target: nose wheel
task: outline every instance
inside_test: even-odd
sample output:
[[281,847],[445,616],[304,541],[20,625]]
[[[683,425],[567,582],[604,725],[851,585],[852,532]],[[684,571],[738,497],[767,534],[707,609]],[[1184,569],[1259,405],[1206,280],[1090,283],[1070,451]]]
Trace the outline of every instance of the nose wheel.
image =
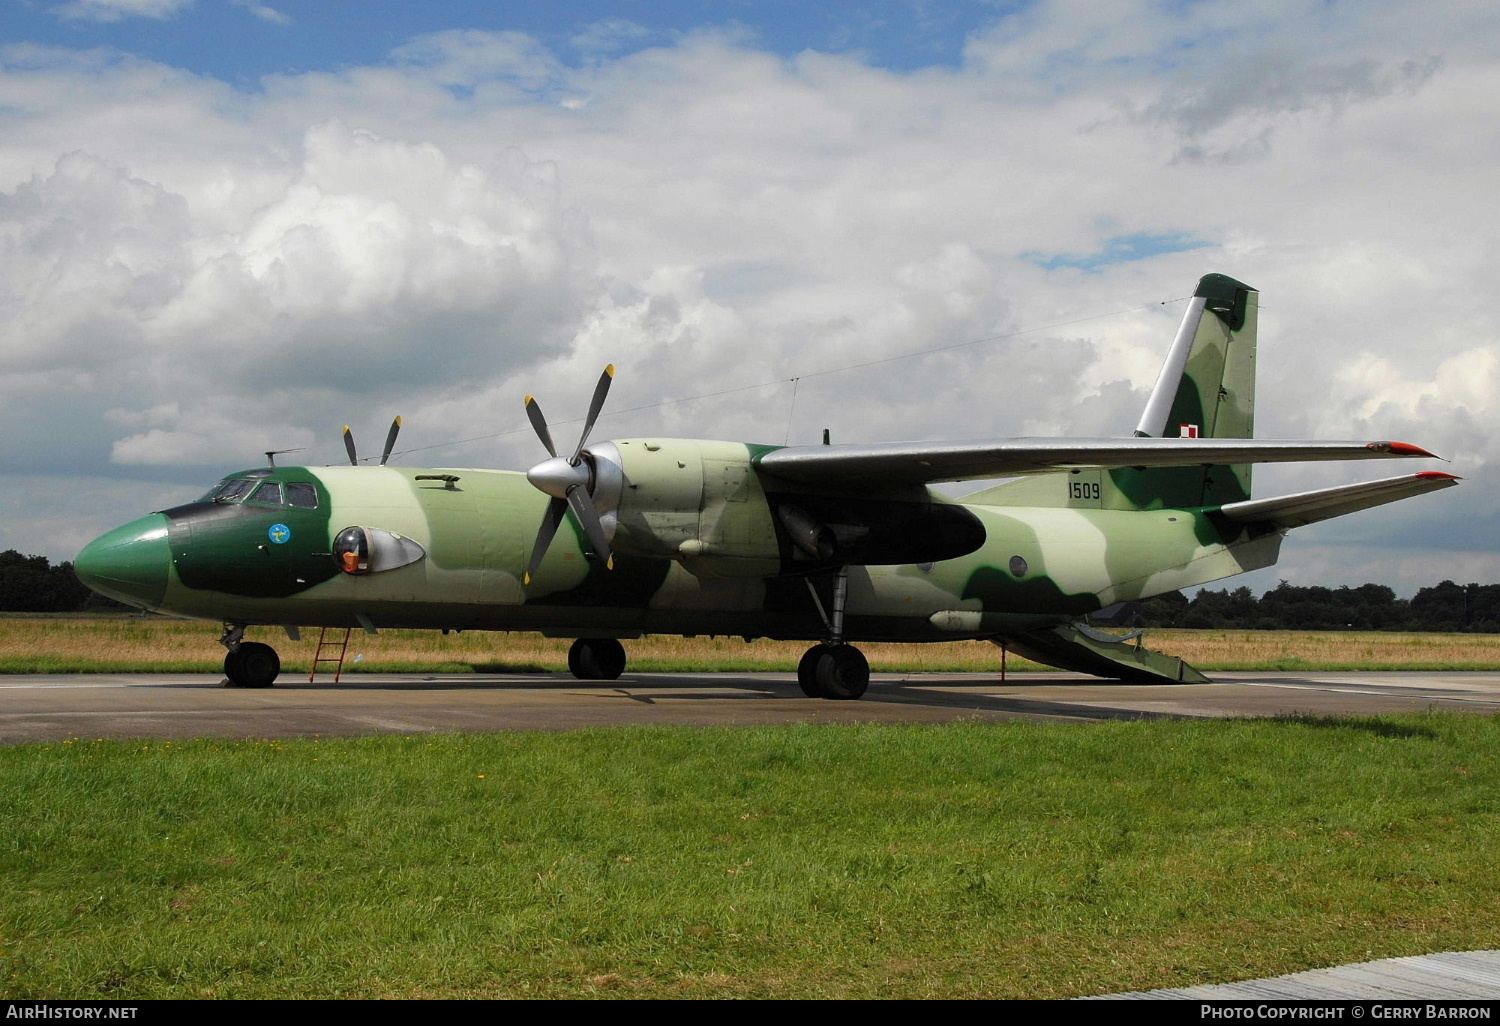
[[615,680],[621,676],[626,666],[626,654],[623,646],[617,639],[578,639],[571,646],[568,655],[568,666],[571,673],[579,680]]
[[264,688],[272,686],[280,671],[279,656],[271,646],[262,643],[241,642],[236,649],[228,652],[224,660],[224,675],[232,686],[251,688]]

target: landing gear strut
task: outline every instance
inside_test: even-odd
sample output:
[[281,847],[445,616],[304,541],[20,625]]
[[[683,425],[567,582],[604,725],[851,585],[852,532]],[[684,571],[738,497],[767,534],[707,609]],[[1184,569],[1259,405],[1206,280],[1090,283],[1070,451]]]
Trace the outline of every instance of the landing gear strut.
[[852,700],[860,698],[866,691],[869,681],[869,668],[867,660],[859,650],[843,641],[844,616],[847,598],[847,566],[839,570],[834,582],[832,616],[826,613],[811,580],[807,578],[807,585],[816,607],[828,631],[828,640],[807,651],[799,662],[797,673],[799,685],[807,696],[838,700]]
[[626,655],[623,645],[616,639],[581,638],[574,641],[568,653],[568,664],[570,672],[579,680],[615,680],[621,676],[626,666]]
[[263,688],[272,686],[280,671],[280,658],[271,646],[260,643],[242,641],[246,624],[226,625],[224,635],[218,640],[228,650],[224,660],[224,674],[231,685],[240,687]]

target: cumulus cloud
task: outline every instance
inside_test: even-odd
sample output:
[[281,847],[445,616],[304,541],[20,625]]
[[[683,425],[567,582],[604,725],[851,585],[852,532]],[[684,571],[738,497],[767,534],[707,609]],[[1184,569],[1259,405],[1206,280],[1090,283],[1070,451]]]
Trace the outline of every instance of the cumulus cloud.
[[[580,413],[603,363],[621,367],[600,436],[652,433],[812,442],[826,425],[840,441],[1130,432],[1196,278],[1222,270],[1263,290],[1259,426],[1266,436],[1402,436],[1454,453],[1477,478],[1500,457],[1492,430],[1497,323],[1486,296],[1498,237],[1479,198],[1492,190],[1494,143],[1483,131],[1500,86],[1495,14],[1460,5],[1137,3],[1115,5],[1029,4],[972,36],[961,68],[892,72],[845,54],[772,55],[736,33],[706,31],[612,57],[603,45],[629,27],[597,27],[578,66],[521,33],[456,30],[417,37],[374,66],[269,78],[254,92],[116,54],[7,49],[0,57],[0,402],[28,445],[0,457],[0,470],[34,474],[36,458],[76,458],[85,472],[175,481],[257,461],[261,449],[308,445],[312,461],[337,462],[342,422],[374,441],[395,412],[407,416],[403,447],[479,439],[411,455],[425,462],[523,466],[538,456],[519,398],[534,392],[555,422]],[[1369,476],[1367,466],[1268,471],[1256,480],[1268,491]],[[1458,490],[1413,503],[1399,525],[1426,523]]]
[[146,17],[156,19],[169,18],[192,6],[196,0],[71,0],[67,3],[55,4],[51,7],[58,16],[63,18],[104,22],[116,22],[128,17]]
[[253,0],[234,0],[237,5],[243,7],[256,17],[273,24],[284,26],[290,25],[294,22],[287,14]]
[[418,71],[423,77],[446,86],[472,88],[484,82],[502,81],[514,83],[519,89],[534,93],[559,81],[563,67],[551,52],[530,36],[517,32],[496,32],[476,30],[449,30],[421,36],[395,49],[391,55],[397,63]]
[[306,443],[309,424],[326,417],[327,398],[463,389],[472,377],[502,374],[566,348],[592,290],[587,225],[559,204],[550,172],[514,152],[497,154],[490,168],[451,164],[434,145],[393,142],[332,122],[310,129],[279,193],[235,222],[207,232],[194,225],[186,198],[85,153],[66,154],[49,174],[26,181],[0,203],[0,262],[11,269],[0,289],[0,366],[13,386],[34,389],[36,376],[70,369],[82,378],[82,392],[120,402],[112,422],[125,425],[131,402],[171,414],[171,422],[116,441],[112,458],[123,463],[216,462],[225,452]]

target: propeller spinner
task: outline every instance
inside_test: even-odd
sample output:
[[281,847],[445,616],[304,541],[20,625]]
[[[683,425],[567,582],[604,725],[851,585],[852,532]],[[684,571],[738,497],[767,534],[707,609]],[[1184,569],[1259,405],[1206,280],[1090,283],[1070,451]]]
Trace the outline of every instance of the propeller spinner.
[[[398,415],[393,421],[388,433],[379,463],[380,466],[385,466],[393,450],[395,442],[402,424],[402,418]],[[359,462],[351,428],[346,424],[343,429],[343,440],[351,466],[357,466]]]
[[613,364],[605,368],[596,386],[578,444],[570,457],[559,456],[544,416],[534,397],[527,394],[525,403],[528,419],[551,457],[527,471],[528,482],[551,497],[538,532],[524,578],[524,583],[528,585],[542,562],[566,510],[570,510],[585,533],[593,558],[613,568],[613,560],[608,538],[593,497],[596,481],[596,466],[584,452],[584,446],[606,399],[615,371]]

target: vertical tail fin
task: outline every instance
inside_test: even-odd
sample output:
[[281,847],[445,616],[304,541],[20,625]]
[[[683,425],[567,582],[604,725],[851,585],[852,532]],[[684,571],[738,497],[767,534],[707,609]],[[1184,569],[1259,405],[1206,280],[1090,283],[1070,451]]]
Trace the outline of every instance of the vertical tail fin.
[[[1209,274],[1201,278],[1134,435],[1141,437],[1184,436],[1190,437],[1253,438],[1258,291],[1222,274]],[[1251,487],[1251,465],[1116,471],[1111,474],[1117,486],[1135,507],[1215,505],[1249,499]]]
[[[1258,291],[1220,273],[1201,278],[1134,435],[1139,437],[1188,436],[1228,438],[1253,438]],[[1007,482],[966,498],[991,504],[1127,510],[1198,507],[1245,501],[1250,498],[1251,464],[1202,467],[1068,471],[1066,488],[1048,474]]]

